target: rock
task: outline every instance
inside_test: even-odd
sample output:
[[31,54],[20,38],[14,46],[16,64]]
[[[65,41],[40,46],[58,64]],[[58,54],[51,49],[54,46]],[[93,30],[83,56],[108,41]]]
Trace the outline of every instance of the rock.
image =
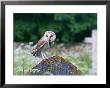
[[57,56],[52,56],[54,57],[51,57],[47,59],[42,60],[39,64],[32,68],[32,69],[29,73],[29,74],[34,75],[80,75],[81,73],[81,71],[77,69],[77,67],[73,65],[73,64],[61,57]]

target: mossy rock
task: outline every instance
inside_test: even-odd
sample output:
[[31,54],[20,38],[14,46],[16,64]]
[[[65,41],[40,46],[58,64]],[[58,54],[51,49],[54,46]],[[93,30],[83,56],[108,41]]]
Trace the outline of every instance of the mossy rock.
[[34,67],[32,69],[29,73],[29,74],[34,75],[81,75],[81,71],[77,69],[77,67],[73,65],[73,64],[61,57],[57,56],[52,56],[54,57],[51,57],[47,59],[42,60],[41,62]]

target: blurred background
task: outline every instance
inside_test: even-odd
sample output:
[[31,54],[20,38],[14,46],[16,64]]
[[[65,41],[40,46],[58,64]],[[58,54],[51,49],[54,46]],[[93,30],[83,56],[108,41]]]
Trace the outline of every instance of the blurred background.
[[25,14],[18,13],[16,14],[15,12],[14,17],[14,41],[19,42],[28,42],[32,41],[34,42],[39,40],[42,35],[43,35],[45,31],[50,30],[55,32],[57,36],[56,42],[59,43],[69,43],[73,44],[75,42],[82,42],[85,36],[91,36],[91,30],[97,28],[97,14],[93,13],[73,13],[75,14],[67,13],[54,13],[56,14],[46,13],[47,14],[41,13],[42,14],[38,13],[23,13]]
[[[34,66],[40,62],[40,59],[37,57],[33,57],[30,52],[30,47],[31,49],[32,44],[36,43],[43,35],[45,32],[46,31],[53,31],[55,32],[57,37],[55,43],[54,47],[52,48],[52,52],[48,52],[47,50],[47,53],[53,56],[54,55],[62,56],[63,57],[68,60],[75,65],[82,71],[83,75],[89,75],[92,69],[92,45],[89,41],[89,43],[86,42],[85,44],[85,38],[88,37],[92,37],[92,31],[97,29],[97,14],[95,13],[14,13],[14,55],[14,67],[13,72],[14,70],[14,75],[28,75],[27,72]],[[91,42],[93,41],[91,40],[90,40]]]

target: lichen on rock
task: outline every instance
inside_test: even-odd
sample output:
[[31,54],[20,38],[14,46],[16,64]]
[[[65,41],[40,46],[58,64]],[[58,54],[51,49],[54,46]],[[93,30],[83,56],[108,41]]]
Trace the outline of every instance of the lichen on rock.
[[57,56],[52,56],[54,57],[51,57],[47,59],[42,60],[41,62],[34,67],[32,69],[29,73],[29,74],[34,75],[81,75],[81,71],[76,68],[78,67],[75,66],[70,62],[61,57]]

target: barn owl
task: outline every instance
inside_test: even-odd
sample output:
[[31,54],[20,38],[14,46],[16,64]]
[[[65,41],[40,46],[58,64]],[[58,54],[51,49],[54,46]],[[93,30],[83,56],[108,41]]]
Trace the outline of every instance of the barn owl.
[[48,57],[46,54],[46,50],[52,47],[52,45],[53,45],[56,38],[56,34],[52,31],[46,31],[43,36],[32,48],[31,52],[33,55],[34,56],[39,56],[43,59],[49,58]]

